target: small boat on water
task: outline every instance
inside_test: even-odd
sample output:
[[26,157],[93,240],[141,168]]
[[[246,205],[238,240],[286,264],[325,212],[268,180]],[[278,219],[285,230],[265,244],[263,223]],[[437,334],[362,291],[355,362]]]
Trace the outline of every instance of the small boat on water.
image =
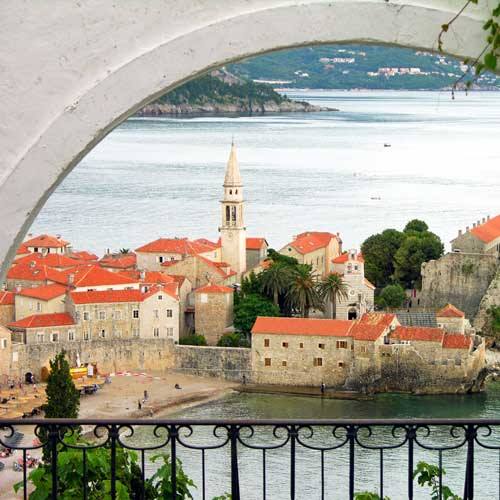
[[384,143],[384,147],[391,147],[391,144],[387,143]]
[[377,196],[373,196],[369,198],[372,200],[381,200],[381,197],[380,196],[376,197]]

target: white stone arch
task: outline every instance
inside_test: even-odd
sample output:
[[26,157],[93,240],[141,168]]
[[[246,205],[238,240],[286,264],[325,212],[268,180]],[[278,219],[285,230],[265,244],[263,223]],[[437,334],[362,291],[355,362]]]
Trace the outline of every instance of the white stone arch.
[[[129,0],[122,2],[111,0],[54,0],[50,2],[3,0],[0,10],[0,244],[1,277],[14,254],[16,248],[46,200],[61,181],[82,158],[114,128],[144,105],[171,89],[211,69],[248,56],[283,48],[315,44],[359,42],[436,50],[439,27],[450,19],[459,6],[455,0],[185,0]],[[489,0],[481,8],[470,7],[446,36],[446,52],[460,57],[474,57],[483,48],[484,34],[482,28]]]

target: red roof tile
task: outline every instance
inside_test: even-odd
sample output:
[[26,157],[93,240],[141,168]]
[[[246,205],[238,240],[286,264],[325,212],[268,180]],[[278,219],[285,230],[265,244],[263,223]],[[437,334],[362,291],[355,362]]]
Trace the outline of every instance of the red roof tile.
[[[344,252],[344,253],[337,257],[332,260],[333,263],[337,264],[341,264],[346,263],[349,259],[349,252]],[[355,256],[354,260],[364,263],[364,259],[361,253],[359,253]]]
[[203,287],[199,288],[195,290],[195,293],[233,293],[234,289],[230,287],[222,286],[220,285],[210,284]]
[[452,334],[446,333],[443,338],[442,345],[443,348],[454,349],[469,349],[472,344],[472,338],[468,336],[461,334]]
[[55,270],[45,265],[16,264],[10,268],[7,274],[7,279],[13,280],[34,281],[52,281],[58,283],[65,284],[67,280],[66,276],[63,272]]
[[205,245],[213,250],[217,249],[221,247],[221,241],[219,237],[219,240],[217,242],[213,242],[207,239],[203,238],[201,238],[194,240],[195,243],[199,243]]
[[106,267],[118,269],[126,269],[135,267],[137,262],[137,257],[135,253],[129,254],[106,255],[98,262],[102,267]]
[[306,254],[321,248],[325,248],[329,244],[332,239],[339,239],[337,235],[327,232],[307,232],[299,234],[295,237],[294,241],[293,241],[287,245],[291,247],[297,251],[302,254]]
[[39,253],[33,253],[16,259],[15,264],[28,264],[33,263],[36,265],[45,265],[49,267],[56,268],[69,268],[82,263],[82,261],[79,261],[64,255],[56,254],[49,254],[43,255]]
[[350,337],[353,325],[353,321],[343,320],[319,319],[268,317],[258,317],[252,329],[252,334],[269,334],[292,335],[326,336],[343,337]]
[[130,302],[141,302],[145,295],[139,290],[107,290],[104,291],[70,292],[70,296],[75,304],[109,303]]
[[18,295],[39,299],[45,301],[51,300],[66,294],[67,289],[65,286],[58,284],[51,284],[47,285],[33,288],[25,288],[18,292]]
[[85,266],[81,266],[73,270],[65,271],[66,278],[66,282],[68,282],[69,276],[73,274],[73,285],[77,287],[102,286],[107,285],[114,285],[137,284],[138,280],[129,277],[120,273],[109,271],[97,265],[89,265]]
[[136,252],[155,253],[171,253],[185,255],[195,255],[212,251],[217,248],[216,244],[210,242],[206,243],[199,240],[191,241],[186,238],[179,239],[175,238],[161,238],[136,249]]
[[0,306],[5,305],[14,305],[15,303],[15,296],[14,292],[8,291],[0,291]]
[[375,341],[382,335],[387,332],[389,328],[396,318],[395,314],[375,313],[365,313],[360,320],[356,321],[352,328],[351,334],[355,340],[362,340]]
[[87,251],[74,251],[68,256],[70,257],[78,260],[87,261],[96,261],[98,260],[98,256],[94,254]]
[[444,308],[440,309],[436,314],[436,317],[457,318],[464,318],[465,316],[464,312],[460,310],[453,305],[451,304],[447,304]]
[[16,251],[17,256],[18,255],[21,255],[30,253],[27,246],[24,243],[20,245]]
[[144,271],[144,275],[138,270],[129,270],[127,271],[123,271],[119,274],[135,279],[141,283],[146,284],[165,284],[174,282],[175,278],[163,272],[159,271]]
[[263,248],[261,247],[267,246],[267,242],[265,238],[252,237],[250,238],[246,238],[246,249],[249,250],[259,250]]
[[24,242],[24,245],[28,247],[51,248],[63,248],[69,245],[69,242],[65,241],[60,238],[50,235],[44,234],[30,239]]
[[75,324],[73,318],[67,313],[53,313],[51,314],[39,314],[30,316],[9,324],[7,326],[11,328],[20,328],[24,329],[29,328],[36,328],[58,326],[70,326]]
[[470,232],[483,242],[488,243],[500,237],[500,215],[495,216],[497,217],[492,218],[484,223],[470,230]]
[[416,341],[442,342],[444,334],[443,330],[438,328],[424,327],[407,327],[399,326],[391,333],[391,337],[401,340]]

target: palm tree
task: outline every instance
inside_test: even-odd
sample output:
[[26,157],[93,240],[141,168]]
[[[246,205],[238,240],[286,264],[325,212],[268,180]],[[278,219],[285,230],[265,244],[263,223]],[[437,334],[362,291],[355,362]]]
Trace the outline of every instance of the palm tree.
[[128,254],[130,253],[130,249],[128,248],[120,248],[119,253],[122,254]]
[[321,282],[318,287],[320,293],[324,300],[330,300],[332,305],[332,319],[336,319],[337,298],[347,300],[348,296],[348,286],[339,273],[331,273],[323,280]]
[[287,293],[287,299],[290,305],[301,313],[302,317],[309,318],[309,312],[311,308],[322,310],[324,309],[324,302],[319,292],[317,276],[313,272],[311,266],[307,264],[299,264],[293,269],[291,279]]
[[273,298],[274,304],[279,308],[279,295],[286,290],[290,282],[291,275],[289,266],[286,265],[280,262],[276,263],[274,262],[271,266],[262,272],[260,276],[262,291]]

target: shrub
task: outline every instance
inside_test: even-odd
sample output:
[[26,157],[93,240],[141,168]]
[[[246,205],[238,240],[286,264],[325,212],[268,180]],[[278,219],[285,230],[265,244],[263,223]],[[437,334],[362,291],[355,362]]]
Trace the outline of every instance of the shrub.
[[246,338],[241,335],[237,333],[228,333],[221,336],[217,344],[218,347],[249,347],[249,343]]
[[401,307],[404,302],[406,298],[405,290],[401,286],[396,284],[397,285],[389,285],[384,288],[380,294],[376,299],[377,305],[383,308],[396,308]]
[[181,337],[179,340],[179,344],[182,345],[206,346],[207,346],[207,342],[205,337],[203,335],[199,334],[192,334],[194,335],[189,335],[185,337]]

